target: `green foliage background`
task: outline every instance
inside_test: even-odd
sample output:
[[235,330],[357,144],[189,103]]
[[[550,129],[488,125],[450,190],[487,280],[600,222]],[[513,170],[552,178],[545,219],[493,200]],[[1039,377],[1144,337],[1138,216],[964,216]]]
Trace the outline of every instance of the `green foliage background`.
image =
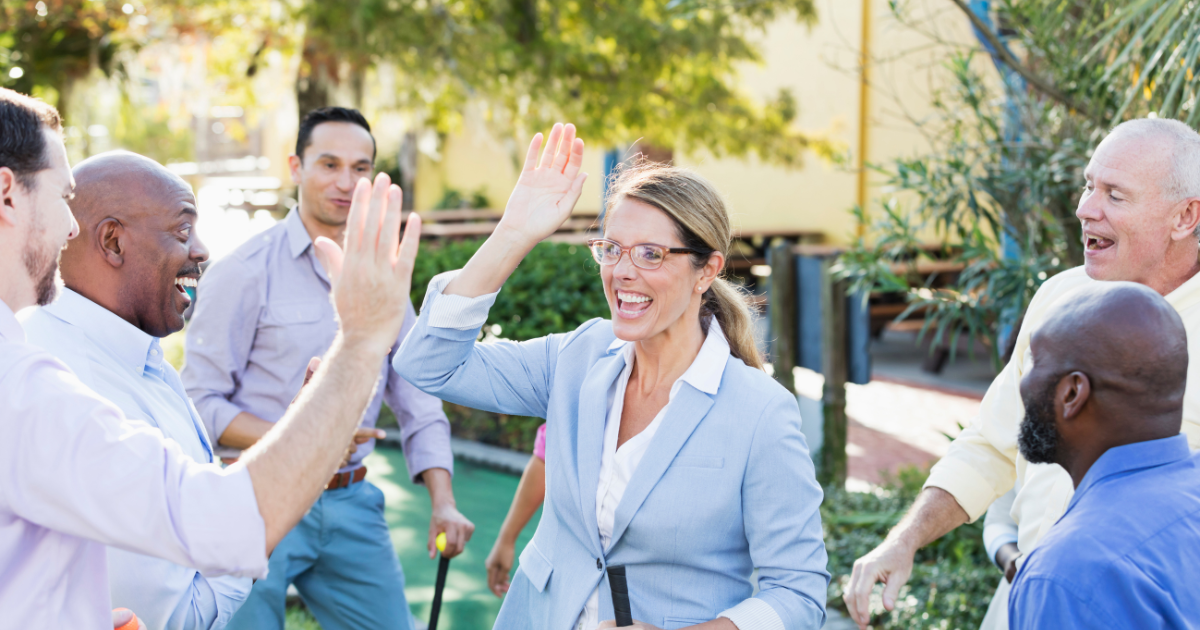
[[[597,265],[585,246],[544,242],[535,247],[506,282],[489,314],[484,333],[514,340],[525,340],[556,333],[569,332],[590,319],[598,317],[609,318],[610,312],[603,291]],[[436,274],[450,270],[461,269],[482,244],[483,239],[423,244],[413,273],[412,301],[420,309],[428,283]]]
[[[912,575],[900,592],[895,610],[887,613],[878,601],[879,586],[872,608],[872,627],[882,630],[912,630],[934,628],[946,630],[977,630],[1002,574],[988,559],[982,540],[982,523],[961,526],[917,553]],[[854,561],[882,543],[890,529],[899,521],[922,487],[928,473],[910,467],[900,472],[896,478],[872,493],[852,492],[827,486],[821,510],[831,578],[827,605],[844,613],[843,590],[848,585]]]

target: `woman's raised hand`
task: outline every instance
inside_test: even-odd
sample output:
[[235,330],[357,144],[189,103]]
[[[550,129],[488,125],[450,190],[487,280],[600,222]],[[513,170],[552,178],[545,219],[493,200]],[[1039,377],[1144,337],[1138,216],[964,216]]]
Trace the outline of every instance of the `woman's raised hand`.
[[509,199],[496,232],[503,230],[509,235],[524,240],[531,246],[554,233],[569,216],[580,195],[587,174],[580,172],[584,147],[583,140],[575,137],[575,127],[571,124],[564,125],[554,124],[546,141],[539,165],[538,153],[544,143],[542,133],[536,134],[531,142],[519,179]]

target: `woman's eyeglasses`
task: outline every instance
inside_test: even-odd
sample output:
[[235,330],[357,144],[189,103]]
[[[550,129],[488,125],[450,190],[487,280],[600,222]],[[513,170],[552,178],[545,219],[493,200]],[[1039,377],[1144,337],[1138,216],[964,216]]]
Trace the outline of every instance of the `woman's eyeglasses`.
[[648,243],[638,244],[628,247],[624,247],[614,241],[606,239],[591,239],[586,242],[596,262],[605,266],[616,265],[625,252],[629,252],[632,263],[641,269],[652,270],[660,267],[668,254],[677,253],[691,253],[702,254],[703,252],[690,248],[674,248]]

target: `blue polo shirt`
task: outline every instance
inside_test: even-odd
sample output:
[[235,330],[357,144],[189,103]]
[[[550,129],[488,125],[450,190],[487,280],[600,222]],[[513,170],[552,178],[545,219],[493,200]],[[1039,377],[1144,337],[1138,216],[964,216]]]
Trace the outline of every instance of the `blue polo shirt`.
[[1103,454],[1087,473],[1064,514],[1026,560],[1016,578],[1009,602],[1010,629],[1045,628],[1191,628],[1200,623],[1200,460],[1189,452],[1186,436],[1180,436],[1116,447]]

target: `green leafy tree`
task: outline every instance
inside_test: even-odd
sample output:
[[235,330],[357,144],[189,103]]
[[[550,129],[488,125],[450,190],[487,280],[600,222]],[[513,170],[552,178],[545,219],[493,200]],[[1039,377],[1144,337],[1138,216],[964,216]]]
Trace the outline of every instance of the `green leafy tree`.
[[762,104],[737,89],[737,65],[761,60],[749,37],[787,15],[811,24],[816,16],[812,0],[756,0],[748,2],[720,2],[713,0],[612,0],[604,2],[556,2],[549,0],[352,0],[344,3],[306,2],[299,12],[306,26],[305,56],[310,76],[335,73],[327,59],[342,59],[346,81],[358,75],[365,65],[386,62],[402,72],[399,106],[416,114],[420,123],[444,134],[455,128],[465,105],[477,99],[487,103],[489,119],[502,133],[546,128],[556,120],[575,121],[581,135],[597,146],[623,144],[641,138],[648,143],[682,149],[701,147],[716,154],[750,155],[785,164],[798,164],[808,148],[832,156],[830,144],[800,132],[791,125],[798,108],[794,97],[785,90]]
[[121,48],[132,44],[131,22],[140,22],[134,12],[124,10],[128,3],[117,0],[4,0],[0,5],[0,85],[28,94],[41,96],[53,104],[66,102],[75,83],[95,69],[108,74],[120,69],[116,66],[117,53]]

